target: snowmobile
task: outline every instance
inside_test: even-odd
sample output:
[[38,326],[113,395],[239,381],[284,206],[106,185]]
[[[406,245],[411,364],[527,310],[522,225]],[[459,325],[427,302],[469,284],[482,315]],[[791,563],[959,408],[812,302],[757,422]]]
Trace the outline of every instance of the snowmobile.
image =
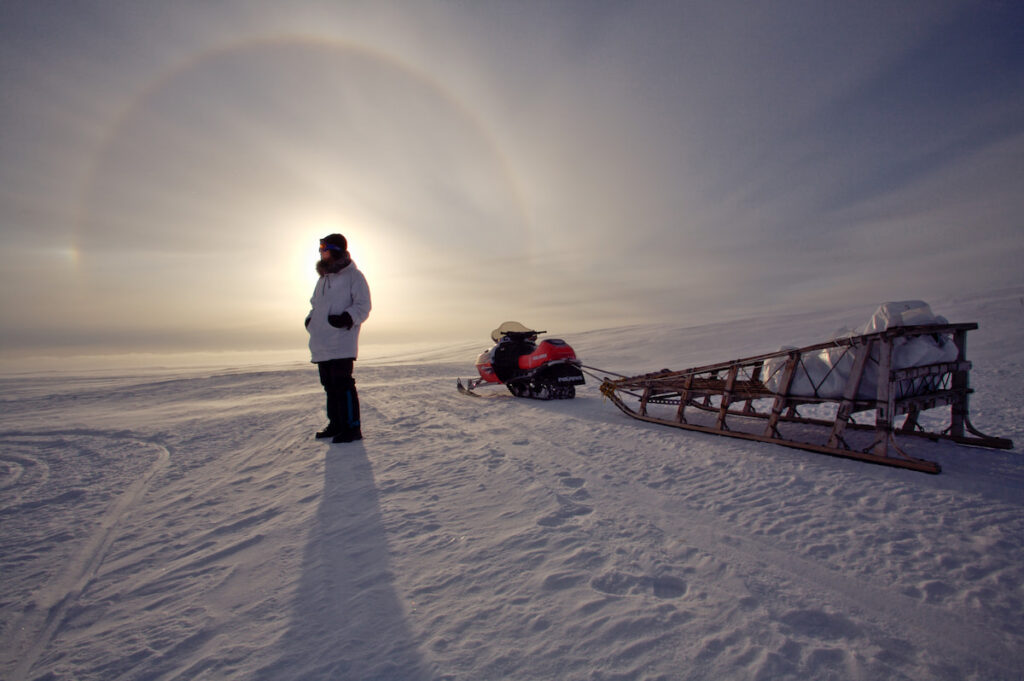
[[585,383],[581,365],[572,347],[562,340],[549,338],[537,342],[538,336],[547,332],[530,329],[518,322],[504,322],[490,334],[495,346],[481,353],[475,363],[480,378],[468,379],[465,386],[460,378],[457,383],[460,391],[476,395],[473,389],[484,384],[500,385],[504,384],[513,396],[545,400],[552,399],[571,399],[575,397],[575,386]]

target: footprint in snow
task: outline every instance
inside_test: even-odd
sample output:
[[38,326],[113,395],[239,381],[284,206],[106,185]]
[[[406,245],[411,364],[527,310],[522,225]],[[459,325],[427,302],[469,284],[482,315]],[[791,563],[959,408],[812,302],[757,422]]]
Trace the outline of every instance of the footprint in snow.
[[583,487],[586,483],[585,479],[577,477],[573,477],[569,474],[564,472],[556,474],[561,478],[561,486],[575,490],[570,496],[571,499],[577,501],[584,501],[591,498],[590,493]]
[[859,625],[840,614],[833,614],[818,610],[803,609],[790,611],[780,616],[779,621],[793,632],[805,636],[829,641],[854,639],[860,637],[863,633]]
[[568,498],[558,495],[558,499],[560,506],[556,512],[546,515],[537,520],[537,524],[542,526],[549,527],[560,526],[575,517],[588,515],[593,512],[593,508],[576,502]]
[[685,596],[688,590],[688,584],[683,580],[672,576],[650,577],[634,575],[617,571],[612,571],[591,579],[590,586],[595,590],[609,595],[618,596],[651,594],[658,598],[667,599],[673,599]]

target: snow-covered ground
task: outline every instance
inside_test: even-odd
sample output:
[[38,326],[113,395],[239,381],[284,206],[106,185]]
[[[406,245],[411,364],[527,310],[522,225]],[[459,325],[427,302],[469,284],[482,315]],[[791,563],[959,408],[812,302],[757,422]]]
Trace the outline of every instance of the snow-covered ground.
[[[944,443],[906,442],[909,453],[942,463],[936,476],[631,421],[602,399],[593,380],[570,402],[467,398],[454,391],[455,377],[473,375],[472,361],[498,319],[482,322],[479,345],[356,365],[367,437],[361,444],[331,445],[311,438],[322,422],[322,393],[311,364],[236,369],[10,374],[0,380],[0,672],[4,681],[227,679],[291,680],[716,679],[1021,679],[1024,675],[1024,289],[931,303],[937,314],[983,325],[970,336],[974,423],[986,433],[1014,439],[1014,451],[989,451]],[[625,373],[694,366],[824,340],[836,327],[862,324],[880,300],[858,309],[692,327],[642,326],[565,335],[587,364]]]

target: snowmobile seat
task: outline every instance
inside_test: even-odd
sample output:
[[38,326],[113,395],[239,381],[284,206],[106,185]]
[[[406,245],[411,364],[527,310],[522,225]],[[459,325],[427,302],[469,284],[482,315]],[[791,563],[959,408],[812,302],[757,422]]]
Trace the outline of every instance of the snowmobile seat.
[[505,383],[514,378],[520,371],[518,359],[522,356],[531,353],[536,346],[532,340],[534,331],[523,333],[510,332],[504,335],[492,351],[491,363],[495,374],[500,381]]

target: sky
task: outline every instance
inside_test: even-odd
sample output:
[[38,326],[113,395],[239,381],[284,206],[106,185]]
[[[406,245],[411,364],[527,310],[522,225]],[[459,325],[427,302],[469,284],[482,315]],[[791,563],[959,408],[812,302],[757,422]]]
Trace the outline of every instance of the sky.
[[1024,4],[1010,0],[699,2],[694,1],[522,0],[308,1],[5,0],[0,10],[0,345],[4,357],[141,352],[291,350],[302,356],[319,236],[341,231],[373,292],[374,310],[363,330],[363,345],[486,339],[496,324],[511,319],[553,331],[591,330],[637,323],[703,323],[774,311],[802,311],[994,290],[1024,284]]

